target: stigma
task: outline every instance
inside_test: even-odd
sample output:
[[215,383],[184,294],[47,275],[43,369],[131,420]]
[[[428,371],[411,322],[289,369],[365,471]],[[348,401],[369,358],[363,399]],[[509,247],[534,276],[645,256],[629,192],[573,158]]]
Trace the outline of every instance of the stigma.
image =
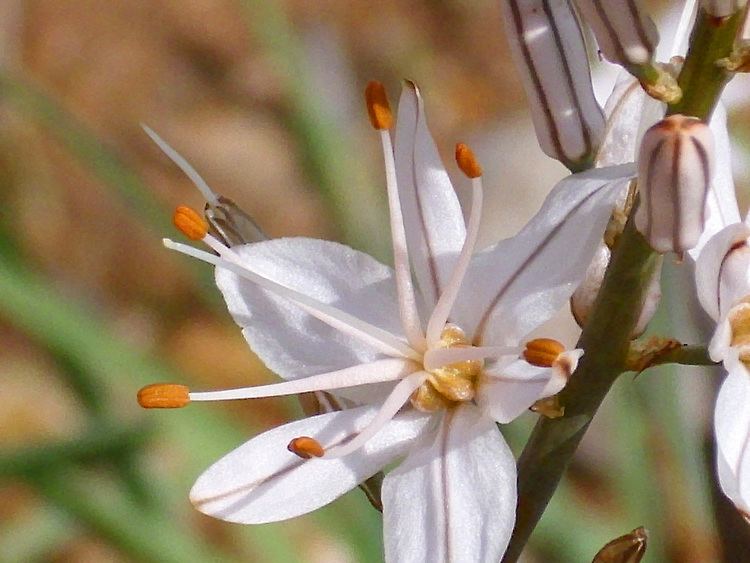
[[[484,364],[482,359],[465,359],[427,370],[428,377],[412,395],[410,399],[412,405],[420,411],[432,412],[449,408],[459,403],[470,401],[474,399],[478,379]],[[463,330],[453,324],[447,324],[443,329],[440,335],[440,339],[432,349],[472,348]]]

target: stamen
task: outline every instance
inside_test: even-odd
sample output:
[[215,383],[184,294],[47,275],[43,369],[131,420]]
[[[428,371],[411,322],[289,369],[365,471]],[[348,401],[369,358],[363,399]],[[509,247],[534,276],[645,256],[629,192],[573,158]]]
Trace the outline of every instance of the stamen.
[[304,459],[309,459],[313,457],[322,457],[325,452],[320,443],[316,440],[310,437],[304,436],[292,439],[286,448],[293,453]]
[[173,222],[177,229],[181,231],[186,236],[192,240],[201,240],[208,234],[208,224],[196,211],[189,207],[185,206],[178,206],[173,215]]
[[439,348],[429,350],[425,353],[423,363],[425,369],[432,371],[448,365],[461,362],[486,359],[518,354],[518,347],[503,347],[495,346],[479,347],[461,346],[463,347]]
[[191,392],[189,398],[193,401],[212,401],[250,399],[291,395],[319,391],[324,391],[390,381],[400,379],[418,370],[420,365],[415,362],[393,358],[388,358],[335,371],[274,384],[256,386],[208,392]]
[[205,181],[186,159],[183,157],[153,130],[144,124],[141,124],[141,127],[173,163],[178,166],[183,173],[189,178],[198,189],[209,204],[213,207],[219,204],[218,196],[214,193]]
[[477,160],[473,152],[466,144],[458,143],[455,148],[455,158],[459,167],[468,178],[474,179],[482,176],[482,169]]
[[545,338],[539,338],[527,342],[523,354],[524,359],[529,363],[535,366],[542,367],[552,367],[557,358],[565,351],[565,347],[559,342],[553,339]]
[[427,378],[429,374],[423,371],[419,371],[404,378],[396,385],[375,416],[361,432],[348,442],[342,445],[333,447],[326,451],[324,457],[327,459],[343,457],[357,450],[380,431],[398,412],[411,396]]
[[190,401],[189,392],[189,388],[183,385],[167,383],[159,383],[146,386],[138,391],[137,398],[139,405],[143,408],[180,408],[186,406]]
[[[312,316],[334,328],[359,339],[388,355],[421,361],[422,355],[417,352],[404,342],[389,332],[364,321],[334,307],[264,277],[254,272],[241,263],[231,260],[229,252],[219,256],[167,239],[163,239],[164,246],[218,267],[224,268],[244,279],[295,303]],[[227,247],[221,247],[227,251]]]
[[386,130],[391,128],[393,123],[393,117],[385,90],[381,82],[374,81],[370,81],[365,90],[365,95],[368,113],[372,126],[378,130]]
[[429,345],[433,345],[440,340],[442,330],[447,322],[468,268],[477,242],[480,224],[483,201],[483,191],[481,176],[471,176],[468,172],[477,172],[481,175],[481,170],[469,148],[460,144],[456,148],[456,158],[465,173],[471,177],[473,190],[471,207],[466,236],[462,249],[450,278],[433,311],[427,326],[427,341]]
[[389,132],[385,130],[380,130],[386,173],[386,178],[394,259],[394,265],[400,314],[403,328],[408,341],[412,347],[418,351],[424,351],[426,347],[416,302],[416,298],[412,278],[402,210],[398,190],[393,149]]

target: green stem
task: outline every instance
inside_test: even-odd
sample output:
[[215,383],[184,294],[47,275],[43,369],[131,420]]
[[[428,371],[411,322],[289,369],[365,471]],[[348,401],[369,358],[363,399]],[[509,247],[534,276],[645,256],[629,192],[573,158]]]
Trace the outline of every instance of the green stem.
[[648,362],[646,369],[663,364],[675,364],[695,366],[714,366],[719,364],[711,359],[705,346],[691,345],[684,345],[678,348],[659,354]]
[[512,539],[503,561],[507,563],[516,561],[557,486],[563,473],[606,394],[618,376],[624,371],[629,345],[630,335],[638,319],[641,303],[657,260],[657,256],[638,232],[630,220],[615,249],[591,318],[584,329],[578,346],[586,350],[576,371],[559,397],[565,408],[564,416],[554,419],[540,418],[519,460],[518,467],[519,478],[518,489],[519,498],[516,525]]
[[740,11],[728,18],[714,18],[700,8],[691,36],[690,47],[678,81],[683,93],[681,100],[668,108],[668,114],[684,114],[708,120],[723,89],[732,76],[727,70],[716,64],[717,61],[731,55],[737,34],[744,20],[744,11]]

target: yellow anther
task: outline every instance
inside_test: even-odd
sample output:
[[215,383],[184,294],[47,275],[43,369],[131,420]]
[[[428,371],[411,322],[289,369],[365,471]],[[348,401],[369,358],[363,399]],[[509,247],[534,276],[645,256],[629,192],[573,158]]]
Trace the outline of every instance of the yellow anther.
[[458,143],[455,149],[455,158],[459,167],[466,176],[470,178],[479,178],[482,174],[482,169],[477,160],[473,152],[466,144]]
[[325,451],[321,444],[316,440],[310,437],[303,436],[292,439],[287,447],[289,451],[304,459],[309,459],[313,457],[321,457],[324,455]]
[[189,388],[181,384],[160,383],[146,386],[138,391],[137,398],[139,405],[144,408],[180,408],[185,406],[190,402],[189,393]]
[[739,359],[746,363],[750,362],[750,303],[746,302],[742,302],[734,307],[729,315],[729,321],[732,333],[731,340],[731,346],[739,350]]
[[173,215],[173,223],[183,234],[192,240],[202,240],[206,235],[208,231],[208,223],[196,211],[189,207],[185,206],[178,206]]
[[365,92],[366,103],[369,117],[373,127],[378,130],[391,129],[393,122],[393,117],[385,89],[381,82],[374,81],[370,81],[367,86]]
[[524,359],[531,364],[540,367],[551,367],[557,359],[559,355],[565,351],[565,347],[559,342],[553,339],[545,338],[539,338],[527,342],[523,354]]
[[411,396],[411,404],[418,410],[425,412],[434,412],[448,408],[451,402],[434,388],[430,381],[425,381]]

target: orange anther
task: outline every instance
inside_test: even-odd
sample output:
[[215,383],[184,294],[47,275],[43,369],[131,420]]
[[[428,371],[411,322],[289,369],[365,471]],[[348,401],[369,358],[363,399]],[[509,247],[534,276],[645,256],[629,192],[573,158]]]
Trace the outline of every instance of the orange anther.
[[378,130],[391,129],[393,122],[393,118],[386,92],[382,83],[375,81],[370,81],[365,90],[365,95],[368,113],[371,122],[373,127]]
[[182,408],[190,402],[189,393],[189,388],[183,385],[177,384],[166,384],[160,383],[146,386],[138,391],[137,398],[139,405],[144,408]]
[[466,144],[458,143],[455,149],[455,158],[459,167],[466,176],[470,178],[476,178],[482,176],[482,169],[477,160],[473,152]]
[[318,441],[310,437],[302,436],[291,440],[287,447],[289,451],[304,459],[309,459],[313,457],[322,457],[325,453],[324,449]]
[[565,351],[565,347],[559,342],[553,339],[545,338],[539,338],[527,342],[523,354],[524,359],[531,364],[540,367],[551,367],[557,359],[559,355]]
[[185,206],[178,206],[173,215],[173,223],[183,234],[192,240],[202,240],[206,235],[208,231],[208,224],[196,211],[189,207]]

